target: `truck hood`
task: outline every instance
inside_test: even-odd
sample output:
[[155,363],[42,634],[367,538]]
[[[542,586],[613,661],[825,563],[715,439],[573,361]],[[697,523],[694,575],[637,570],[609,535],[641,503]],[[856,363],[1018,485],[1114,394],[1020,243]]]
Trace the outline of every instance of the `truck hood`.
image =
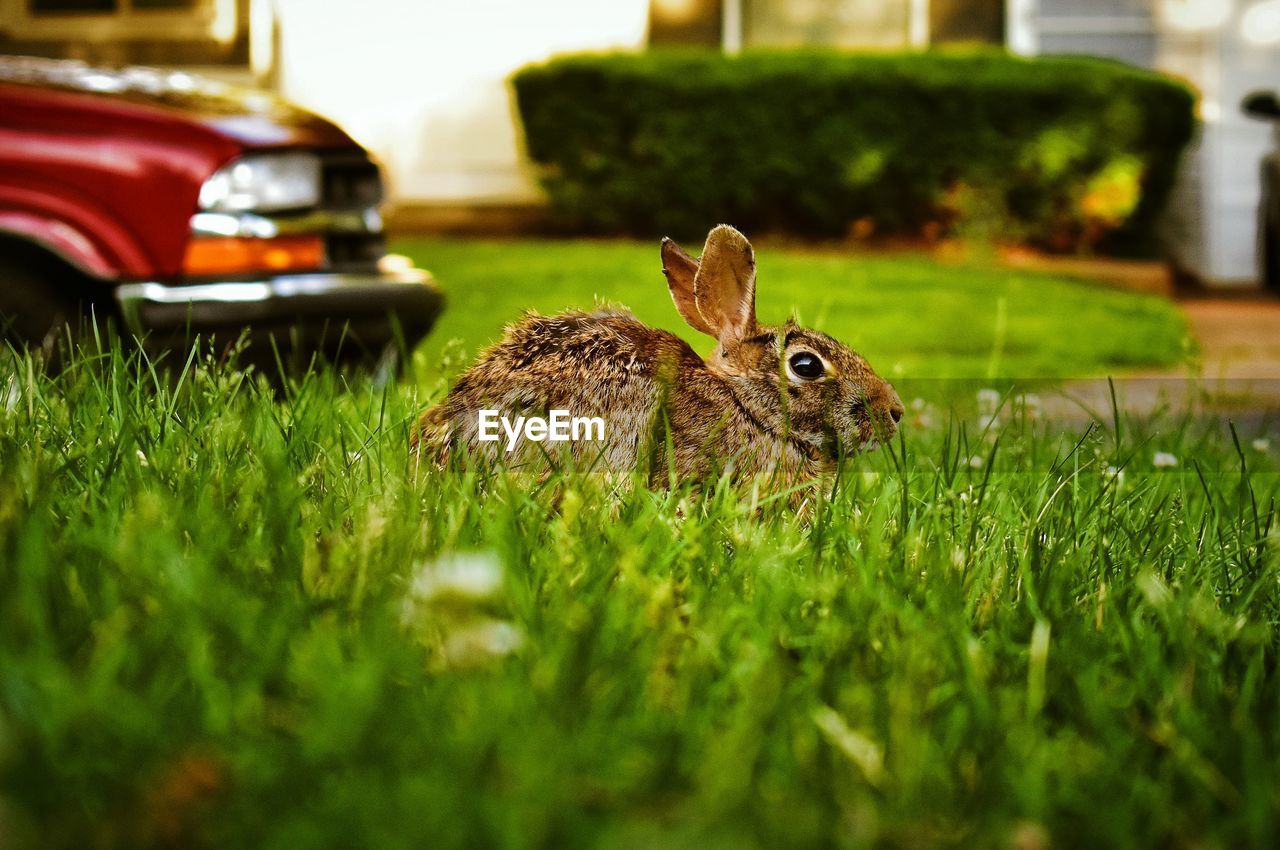
[[167,111],[204,125],[246,147],[271,147],[300,145],[316,147],[348,147],[355,144],[348,135],[332,123],[273,94],[184,72],[142,67],[103,68],[72,60],[56,60],[28,57],[0,56],[0,82],[85,94]]

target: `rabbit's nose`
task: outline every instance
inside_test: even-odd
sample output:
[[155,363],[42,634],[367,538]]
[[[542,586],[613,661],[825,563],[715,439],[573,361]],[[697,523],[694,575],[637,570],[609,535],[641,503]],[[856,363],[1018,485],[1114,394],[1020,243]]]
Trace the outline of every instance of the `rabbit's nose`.
[[887,410],[890,417],[895,424],[899,424],[905,412],[905,408],[898,395],[892,386],[886,385],[887,395]]

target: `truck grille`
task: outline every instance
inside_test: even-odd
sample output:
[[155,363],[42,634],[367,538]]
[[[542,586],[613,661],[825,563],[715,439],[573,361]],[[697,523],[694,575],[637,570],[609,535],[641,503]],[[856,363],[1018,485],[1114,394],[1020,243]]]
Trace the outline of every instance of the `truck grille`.
[[331,234],[326,237],[326,254],[329,267],[338,270],[346,270],[369,269],[377,266],[379,260],[385,253],[386,246],[384,237],[380,234]]
[[[378,166],[364,155],[343,152],[322,155],[322,192],[321,209],[328,211],[361,211],[379,205],[383,197],[383,186]],[[364,233],[343,232],[326,234],[326,250],[329,268],[336,271],[360,271],[374,269],[385,252],[385,240],[382,232]]]
[[383,195],[382,183],[378,167],[365,156],[351,154],[329,154],[322,159],[322,207],[334,210],[361,209],[380,204]]

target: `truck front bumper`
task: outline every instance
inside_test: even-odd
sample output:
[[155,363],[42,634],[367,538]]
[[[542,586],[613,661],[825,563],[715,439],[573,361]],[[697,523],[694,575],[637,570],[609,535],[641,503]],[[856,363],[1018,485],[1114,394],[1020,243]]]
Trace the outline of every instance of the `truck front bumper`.
[[149,282],[122,284],[115,289],[115,296],[125,328],[138,335],[149,349],[187,344],[196,337],[224,346],[246,340],[250,359],[257,360],[287,351],[294,355],[319,354],[329,360],[377,359],[390,345],[403,345],[408,351],[427,334],[443,307],[443,297],[427,272],[413,268],[365,273],[320,273],[278,276],[258,280],[172,284]]

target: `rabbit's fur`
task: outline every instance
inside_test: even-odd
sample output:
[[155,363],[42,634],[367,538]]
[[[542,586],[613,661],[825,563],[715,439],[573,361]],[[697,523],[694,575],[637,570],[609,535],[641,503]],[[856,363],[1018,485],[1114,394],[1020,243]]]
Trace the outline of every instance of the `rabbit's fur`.
[[[893,387],[875,374],[864,359],[829,336],[794,325],[758,326],[755,320],[755,259],[746,237],[723,224],[709,232],[700,262],[667,239],[662,242],[663,270],[677,309],[690,325],[718,340],[710,356],[705,360],[675,334],[646,326],[627,311],[566,312],[549,318],[530,314],[507,328],[502,339],[461,375],[445,399],[423,415],[415,440],[416,448],[442,462],[460,446],[489,458],[524,464],[566,450],[579,467],[615,470],[645,468],[656,481],[673,471],[679,479],[697,479],[728,470],[736,474],[780,474],[788,480],[803,480],[833,469],[841,453],[851,453],[892,435],[904,409]],[[492,408],[511,418],[562,409],[574,416],[601,416],[605,422],[604,440],[557,444],[524,442],[508,456],[504,442],[478,441],[478,411]],[[791,366],[798,353],[821,359],[823,376],[805,380]]]

